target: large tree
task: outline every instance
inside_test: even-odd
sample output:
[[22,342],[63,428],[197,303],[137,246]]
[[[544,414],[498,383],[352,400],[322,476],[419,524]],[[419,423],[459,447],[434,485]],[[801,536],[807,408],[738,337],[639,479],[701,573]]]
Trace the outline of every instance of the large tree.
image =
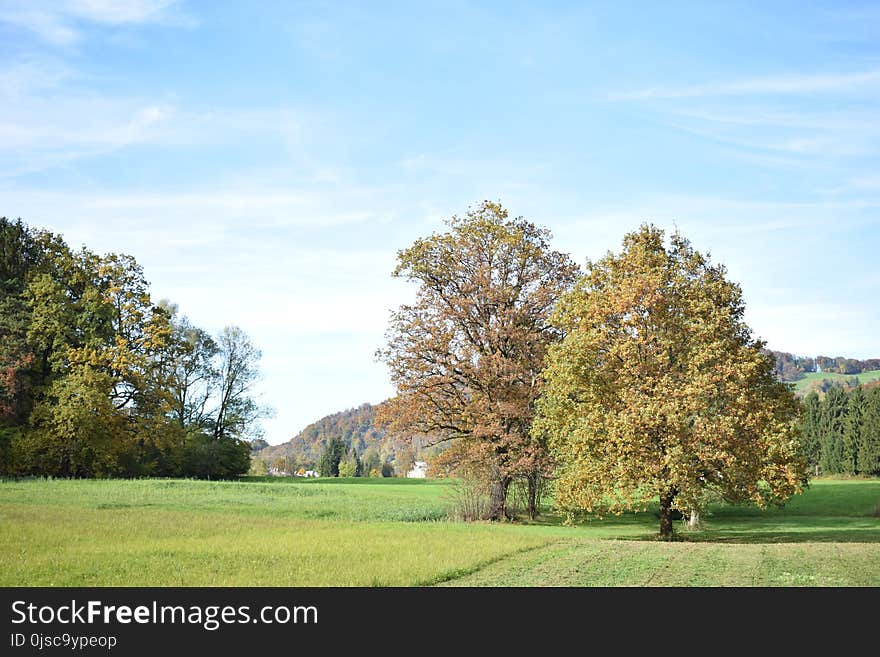
[[[508,488],[515,476],[528,478],[532,492],[537,490],[536,479],[549,466],[542,442],[530,437],[534,401],[540,391],[539,378],[548,345],[561,336],[548,320],[555,302],[576,278],[577,269],[567,256],[549,248],[550,232],[522,218],[510,219],[501,204],[485,201],[462,217],[452,217],[447,223],[449,231],[422,239],[398,253],[398,264],[392,275],[418,283],[417,300],[392,313],[386,348],[378,353],[389,366],[398,395],[380,409],[379,418],[397,432],[429,434],[434,443],[455,441],[454,448],[465,454],[469,462],[480,464],[491,483],[490,518],[503,519]],[[530,513],[536,513],[535,495],[531,495]]]
[[713,265],[676,232],[666,246],[663,231],[647,225],[625,237],[622,251],[587,265],[587,272],[561,301],[553,319],[567,334],[561,343],[551,347],[534,434],[547,436],[557,461],[556,503],[568,512],[615,512],[642,507],[659,497],[661,537],[671,539],[673,511],[699,511],[710,492],[732,502],[780,503],[801,490],[807,479],[795,424],[798,405],[790,388],[774,379],[775,362],[761,351],[764,343],[753,338],[745,320],[741,288],[727,279],[724,266]]

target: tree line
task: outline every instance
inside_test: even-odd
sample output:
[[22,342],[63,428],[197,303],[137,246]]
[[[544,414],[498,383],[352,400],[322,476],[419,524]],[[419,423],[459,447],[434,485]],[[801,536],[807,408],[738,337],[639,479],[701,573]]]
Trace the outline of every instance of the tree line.
[[212,478],[233,477],[248,471],[251,438],[258,432],[258,420],[267,413],[255,398],[253,386],[259,375],[260,352],[241,329],[231,325],[215,336],[194,325],[169,301],[153,302],[142,268],[131,255],[114,254],[98,255],[87,249],[72,250],[59,235],[4,218],[0,219],[0,476],[116,477],[177,476]]
[[812,357],[797,356],[786,352],[768,350],[765,352],[775,359],[775,367],[778,378],[783,381],[790,382],[799,380],[807,373],[818,372],[844,374],[848,375],[880,370],[880,359],[875,358],[862,360],[839,356],[835,357],[822,356]]
[[816,474],[880,475],[880,385],[875,383],[846,390],[839,387],[831,387],[822,398],[814,391],[805,397],[802,421],[802,449],[809,464]]

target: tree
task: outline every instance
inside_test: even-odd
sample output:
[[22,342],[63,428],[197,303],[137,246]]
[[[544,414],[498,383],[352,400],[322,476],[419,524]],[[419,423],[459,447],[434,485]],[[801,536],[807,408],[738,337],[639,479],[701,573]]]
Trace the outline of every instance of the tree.
[[[29,276],[41,266],[43,258],[34,232],[20,220],[14,222],[2,217],[0,221],[0,427],[23,427],[31,410],[34,379],[34,367],[35,359],[27,340],[27,334],[32,318],[32,313],[26,298],[27,282]],[[0,460],[0,473],[8,467],[5,460]]]
[[858,452],[858,471],[863,474],[872,475],[880,475],[880,386],[869,388],[865,395],[866,398],[862,425],[860,435],[861,440]]
[[846,413],[843,425],[843,433],[842,437],[843,453],[842,469],[845,474],[855,474],[859,468],[859,452],[863,443],[862,436],[865,410],[867,400],[861,387],[855,387],[846,397]]
[[582,511],[604,513],[639,508],[660,497],[660,537],[673,538],[672,512],[699,511],[710,492],[734,503],[753,502],[761,506],[782,502],[805,486],[806,475],[795,424],[799,406],[789,387],[775,380],[773,359],[761,353],[763,342],[753,339],[745,320],[741,288],[727,280],[725,267],[713,265],[676,232],[668,249],[664,244],[664,232],[645,224],[625,237],[622,251],[587,265],[587,272],[561,301],[553,318],[567,334],[560,344],[551,346],[534,434],[546,436],[558,464],[555,483],[556,503],[569,514]]
[[319,460],[318,467],[319,472],[322,477],[338,477],[340,462],[345,452],[345,446],[341,439],[337,437],[333,437],[328,442]]
[[340,477],[356,477],[361,476],[361,463],[356,451],[353,447],[340,462],[338,468],[338,473]]
[[219,368],[219,377],[218,404],[214,417],[213,435],[216,440],[226,436],[244,439],[253,436],[258,429],[258,420],[268,415],[270,410],[259,405],[255,397],[254,385],[259,378],[258,364],[262,354],[253,344],[250,339],[239,327],[231,326],[223,329],[218,341],[220,363]]
[[530,436],[534,401],[540,392],[539,377],[548,345],[561,337],[549,321],[550,312],[562,292],[573,282],[577,269],[566,255],[549,249],[550,232],[522,218],[509,219],[507,209],[486,200],[462,218],[454,217],[448,221],[449,231],[416,241],[411,247],[399,251],[394,275],[419,284],[415,304],[401,306],[391,317],[386,347],[377,353],[388,365],[398,395],[379,409],[378,420],[400,434],[417,433],[432,437],[429,446],[452,440],[469,454],[469,460],[481,464],[492,489],[488,518],[504,519],[508,488],[514,477],[538,478],[550,465],[543,442]]
[[131,451],[134,436],[131,426],[114,406],[112,395],[114,382],[111,376],[87,365],[75,368],[69,375],[56,379],[34,410],[32,422],[36,428],[26,436],[26,470],[44,475],[67,477],[104,477],[127,473],[120,472],[119,465],[123,452]]
[[378,472],[381,466],[381,460],[379,452],[375,445],[370,445],[363,453],[361,457],[361,467],[363,476],[371,476],[374,470]]
[[167,356],[169,371],[168,380],[171,396],[172,415],[180,427],[186,429],[209,430],[213,424],[209,403],[219,384],[220,374],[216,365],[219,349],[216,342],[206,331],[192,325],[186,316],[178,317],[176,307],[168,306],[172,319],[172,329],[167,350]]
[[396,465],[395,469],[398,475],[405,478],[415,462],[415,453],[411,446],[406,446],[397,451]]
[[822,446],[820,458],[820,468],[824,474],[839,474],[845,472],[845,463],[846,459],[843,436],[846,422],[847,395],[839,386],[831,386],[828,390],[823,401],[819,430],[822,437]]
[[247,474],[254,476],[268,476],[268,468],[264,460],[251,454],[250,468]]
[[817,392],[810,392],[803,401],[802,425],[801,430],[801,453],[810,468],[817,470],[821,456],[822,442],[820,430],[820,425],[822,410]]

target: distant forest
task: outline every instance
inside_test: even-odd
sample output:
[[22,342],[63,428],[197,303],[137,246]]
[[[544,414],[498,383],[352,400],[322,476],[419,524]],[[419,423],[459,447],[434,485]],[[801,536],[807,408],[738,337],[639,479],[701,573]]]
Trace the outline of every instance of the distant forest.
[[801,379],[808,373],[819,372],[823,373],[851,375],[866,372],[880,370],[880,358],[861,360],[843,357],[830,357],[826,356],[808,357],[798,356],[785,352],[767,350],[767,353],[774,357],[776,361],[776,373],[779,380],[786,382],[793,382]]

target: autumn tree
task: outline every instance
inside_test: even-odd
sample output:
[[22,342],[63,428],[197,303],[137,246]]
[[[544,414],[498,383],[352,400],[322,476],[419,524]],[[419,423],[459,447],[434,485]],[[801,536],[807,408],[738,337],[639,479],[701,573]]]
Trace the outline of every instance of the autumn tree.
[[259,353],[239,329],[227,329],[217,344],[206,332],[175,316],[175,307],[166,303],[153,304],[144,271],[132,256],[120,254],[97,255],[84,247],[73,252],[59,235],[0,218],[0,475],[97,476],[234,476],[247,471],[250,446],[246,441],[263,412],[252,394]]
[[31,410],[36,373],[34,355],[27,341],[27,335],[31,320],[31,313],[26,294],[28,277],[41,266],[43,258],[34,232],[20,220],[12,221],[2,217],[0,221],[0,475],[12,473],[15,468],[13,455],[15,443],[26,429],[27,421]]
[[405,478],[414,465],[415,459],[415,453],[411,446],[406,446],[397,450],[396,457],[395,471],[400,476]]
[[556,504],[571,514],[578,512],[613,513],[642,507],[660,497],[660,537],[671,539],[673,511],[699,511],[710,493],[734,503],[752,502],[760,506],[783,502],[805,486],[806,474],[795,426],[798,404],[788,386],[775,380],[773,359],[761,353],[763,343],[753,338],[745,322],[741,288],[727,279],[725,267],[712,264],[676,232],[666,247],[662,230],[646,225],[625,237],[622,252],[588,264],[586,273],[561,301],[553,319],[567,333],[563,341],[550,349],[543,393],[533,434],[547,437],[556,461]]
[[[394,275],[419,284],[415,303],[402,306],[391,316],[386,347],[377,354],[388,364],[398,394],[379,411],[379,420],[398,433],[431,435],[429,445],[453,440],[472,463],[480,463],[490,484],[489,518],[505,518],[507,490],[514,477],[524,477],[533,483],[550,465],[543,444],[530,436],[534,401],[540,391],[539,378],[548,345],[561,337],[549,321],[550,312],[562,292],[573,282],[577,269],[566,255],[549,249],[550,232],[522,218],[510,219],[501,204],[485,201],[462,217],[451,217],[448,231],[418,240],[410,247],[399,251]],[[537,512],[535,484],[530,513]]]
[[361,457],[361,465],[364,476],[372,476],[374,471],[379,471],[381,466],[381,460],[379,452],[375,445],[371,445],[364,452]]

